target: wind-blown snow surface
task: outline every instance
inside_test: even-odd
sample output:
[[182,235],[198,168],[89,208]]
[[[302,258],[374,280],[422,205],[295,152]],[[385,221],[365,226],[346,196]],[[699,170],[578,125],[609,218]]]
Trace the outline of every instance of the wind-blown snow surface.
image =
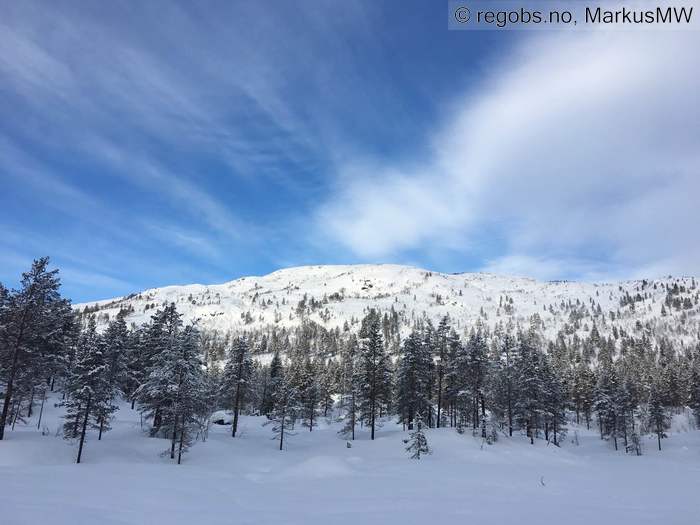
[[[596,323],[601,334],[609,334],[613,323],[634,334],[638,322],[652,321],[659,332],[668,334],[671,339],[692,341],[698,325],[697,291],[692,278],[668,278],[650,281],[626,281],[611,283],[560,282],[540,282],[532,279],[481,273],[445,274],[401,265],[330,265],[291,268],[277,271],[263,277],[246,277],[219,285],[188,285],[151,289],[125,297],[76,305],[77,310],[98,309],[98,325],[103,326],[123,308],[133,311],[126,319],[138,325],[149,320],[155,308],[174,301],[186,321],[198,319],[200,327],[205,329],[232,330],[298,326],[302,318],[312,320],[329,329],[343,326],[361,319],[369,308],[378,308],[386,313],[392,308],[398,313],[404,333],[410,330],[413,320],[425,316],[436,322],[448,313],[453,320],[454,327],[463,332],[479,320],[488,325],[512,321],[527,324],[529,317],[536,312],[542,319],[546,333],[552,339],[566,323],[571,322],[571,309],[562,305],[571,301],[582,319],[580,335],[585,336],[585,327]],[[682,311],[684,330],[677,330],[681,313],[672,312],[660,322],[661,308],[667,293],[664,285],[687,287],[687,297],[693,300],[694,308]],[[624,308],[620,317],[611,322],[609,313],[620,309],[620,299],[627,294],[644,298],[633,308]],[[306,298],[306,307],[300,314],[299,303]],[[512,299],[512,304],[506,308],[506,298]]]
[[277,450],[269,428],[261,426],[262,418],[242,417],[241,437],[230,438],[230,427],[213,425],[208,442],[196,444],[180,466],[158,455],[169,445],[165,440],[148,438],[141,432],[138,413],[123,405],[113,427],[100,441],[91,433],[80,465],[73,464],[76,448],[55,435],[61,410],[50,406],[45,417],[51,435],[42,436],[36,429],[36,417],[6,434],[0,445],[0,523],[12,525],[140,524],[337,524],[509,523],[624,524],[697,524],[700,508],[697,488],[700,477],[700,431],[672,432],[659,453],[653,438],[645,438],[645,456],[637,457],[613,451],[611,444],[600,440],[593,431],[578,428],[579,447],[572,443],[573,429],[562,449],[539,441],[533,446],[521,435],[488,446],[467,434],[461,436],[451,429],[432,429],[426,433],[435,453],[418,461],[410,460],[404,452],[406,433],[388,421],[372,443],[362,431],[350,449],[337,434],[337,424],[325,424],[311,432],[300,428],[283,452]]

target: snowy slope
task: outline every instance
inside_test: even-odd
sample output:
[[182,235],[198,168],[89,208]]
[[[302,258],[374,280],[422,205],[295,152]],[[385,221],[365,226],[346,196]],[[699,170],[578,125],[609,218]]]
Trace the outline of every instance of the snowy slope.
[[[540,282],[532,279],[481,273],[446,274],[400,265],[341,265],[296,267],[277,271],[265,276],[241,278],[224,284],[173,286],[151,289],[125,297],[75,305],[79,310],[99,311],[98,322],[102,326],[122,308],[130,309],[129,322],[140,324],[149,320],[153,308],[174,301],[187,320],[199,319],[204,329],[233,330],[298,326],[303,318],[310,319],[327,328],[343,327],[343,323],[360,320],[370,306],[387,312],[392,308],[398,313],[403,324],[402,330],[408,330],[415,319],[425,316],[436,322],[447,313],[460,331],[475,326],[478,319],[491,326],[501,322],[527,323],[532,314],[537,313],[542,319],[548,336],[553,337],[567,323],[572,323],[571,313],[574,308],[581,319],[578,329],[582,336],[595,323],[602,335],[607,335],[615,324],[632,334],[639,329],[637,322],[654,324],[655,331],[689,343],[697,332],[698,322],[697,290],[693,278],[672,278],[650,281],[631,281],[604,283],[566,282]],[[685,296],[694,300],[693,308],[661,318],[661,308],[667,293],[665,286],[676,284],[688,290]],[[645,299],[631,307],[620,308],[620,300],[627,294]],[[611,322],[610,313],[619,311],[621,317]],[[681,316],[684,329],[677,332]],[[305,298],[305,308],[298,307]],[[599,305],[601,314],[595,315]]]
[[169,446],[167,440],[148,438],[140,429],[139,414],[125,405],[117,412],[114,428],[98,442],[94,431],[89,434],[81,465],[73,464],[77,447],[55,436],[62,411],[48,402],[44,420],[51,434],[43,435],[36,430],[36,417],[8,432],[0,445],[0,522],[9,525],[63,525],[192,524],[321,525],[461,523],[497,524],[510,523],[564,523],[569,525],[658,524],[689,525],[698,523],[697,481],[700,476],[700,431],[671,432],[660,453],[653,437],[645,438],[643,457],[616,452],[593,431],[577,428],[579,446],[573,444],[574,428],[561,449],[538,440],[533,447],[524,436],[502,437],[491,447],[468,434],[459,435],[452,429],[431,429],[426,432],[434,454],[418,461],[408,459],[402,441],[408,435],[388,420],[373,443],[362,430],[351,448],[337,435],[338,424],[324,423],[312,432],[300,428],[283,452],[277,450],[269,427],[260,426],[264,418],[242,417],[240,438],[231,439],[229,427],[213,425],[208,441],[195,444],[180,467],[158,454]]

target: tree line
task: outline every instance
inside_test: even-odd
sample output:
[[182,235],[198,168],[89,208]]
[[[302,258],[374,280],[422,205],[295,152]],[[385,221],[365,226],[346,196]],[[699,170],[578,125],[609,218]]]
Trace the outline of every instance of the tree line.
[[386,316],[370,308],[356,332],[346,331],[330,352],[317,351],[325,342],[313,326],[301,326],[295,338],[276,346],[266,363],[249,333],[241,332],[228,340],[223,359],[208,359],[207,336],[194,321],[186,324],[173,303],[154,308],[150,321],[141,326],[127,325],[127,310],[114,317],[100,334],[93,312],[75,313],[69,300],[61,297],[58,270],[50,270],[48,258],[35,260],[15,291],[0,285],[0,385],[3,401],[0,422],[0,440],[7,429],[36,415],[39,430],[47,393],[55,390],[65,408],[63,436],[77,443],[77,462],[81,462],[88,432],[93,431],[99,441],[110,428],[121,401],[141,412],[149,435],[167,440],[166,454],[177,463],[196,440],[206,440],[213,413],[223,410],[230,414],[231,436],[237,438],[240,414],[264,416],[281,451],[296,431],[313,431],[321,417],[343,421],[340,433],[352,442],[361,426],[374,440],[384,421],[395,419],[412,433],[411,454],[419,456],[429,450],[422,429],[448,427],[477,436],[489,443],[518,434],[559,445],[567,432],[567,420],[595,429],[616,448],[641,455],[641,435],[655,433],[660,450],[673,413],[689,405],[700,418],[700,346],[676,348],[666,339],[601,337],[594,325],[586,340],[546,339],[536,313],[527,326],[499,325],[493,330],[478,321],[468,333],[458,334],[448,316],[435,325],[421,318],[398,344],[387,339]]

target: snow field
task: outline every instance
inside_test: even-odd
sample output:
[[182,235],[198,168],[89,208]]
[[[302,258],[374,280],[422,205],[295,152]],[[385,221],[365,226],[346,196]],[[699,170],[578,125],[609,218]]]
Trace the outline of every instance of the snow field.
[[[299,427],[280,453],[263,418],[242,416],[239,438],[230,438],[230,426],[212,425],[208,441],[195,444],[180,466],[159,454],[169,446],[166,440],[149,438],[141,431],[139,414],[123,404],[110,431],[98,442],[96,432],[90,433],[81,465],[73,464],[77,447],[55,436],[63,409],[52,406],[59,400],[49,399],[44,417],[51,434],[43,436],[36,428],[36,417],[8,432],[0,445],[0,503],[4,525],[32,525],[43,523],[55,525],[164,523],[169,525],[190,524],[416,524],[452,522],[490,524],[510,523],[623,524],[667,523],[675,525],[698,524],[700,509],[697,487],[700,479],[700,431],[686,429],[682,415],[677,418],[661,453],[657,451],[654,437],[644,437],[644,456],[636,457],[612,450],[612,444],[600,440],[595,431],[573,426],[561,449],[540,440],[532,447],[524,436],[502,437],[491,447],[468,433],[459,436],[453,429],[426,430],[433,454],[418,461],[410,460],[404,450],[408,433],[387,420],[373,443],[361,429],[351,449],[337,433],[340,424],[324,422],[312,431]],[[572,443],[576,431],[580,446]]]

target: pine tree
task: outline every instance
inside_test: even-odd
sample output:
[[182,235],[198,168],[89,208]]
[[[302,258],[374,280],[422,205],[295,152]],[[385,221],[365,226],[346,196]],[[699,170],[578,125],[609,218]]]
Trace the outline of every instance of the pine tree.
[[541,383],[540,362],[540,352],[534,345],[533,338],[529,335],[520,335],[516,373],[517,391],[515,406],[515,415],[521,427],[525,429],[532,445],[539,429],[542,404],[542,397],[543,387]]
[[181,464],[182,454],[187,451],[193,442],[193,438],[196,430],[201,429],[199,415],[204,414],[207,421],[209,415],[209,405],[207,401],[209,389],[204,372],[200,346],[200,333],[194,325],[187,325],[181,333],[178,341],[176,359],[169,370],[164,370],[165,374],[171,377],[172,411],[171,417],[174,424],[170,458],[174,459],[174,447],[176,442],[178,448],[177,463]]
[[263,396],[262,409],[262,414],[270,415],[274,408],[274,402],[278,386],[281,379],[283,368],[281,358],[278,350],[275,350],[269,369],[269,376]]
[[59,293],[60,281],[58,277],[58,270],[48,270],[49,259],[45,257],[34,261],[30,270],[22,275],[20,290],[9,292],[3,288],[0,304],[0,338],[0,379],[5,385],[4,399],[0,419],[0,440],[4,439],[4,429],[9,422],[8,417],[15,398],[15,392],[31,390],[42,349],[48,339],[56,340],[58,335],[64,332],[67,325],[66,321],[71,315],[69,302],[61,298]]
[[458,406],[463,383],[461,364],[458,358],[462,352],[462,346],[458,336],[454,329],[451,329],[447,338],[447,360],[444,366],[445,371],[444,402],[449,414],[450,426],[454,427],[457,426]]
[[445,397],[446,382],[445,377],[447,370],[449,370],[449,335],[450,329],[449,322],[449,318],[446,314],[441,320],[435,335],[435,356],[436,364],[435,368],[436,374],[436,403],[437,407],[436,420],[436,425],[439,429],[443,424],[443,405]]
[[[484,394],[487,376],[489,372],[488,351],[486,343],[481,328],[471,333],[466,349],[467,353],[467,381],[466,386],[472,398],[472,421],[474,429],[478,428],[481,423],[483,429],[486,415],[485,396]],[[482,430],[482,437],[486,437],[483,432]]]
[[82,454],[88,425],[108,411],[105,406],[106,392],[108,391],[107,366],[103,350],[104,345],[96,331],[95,319],[90,317],[86,330],[81,334],[73,367],[66,388],[64,435],[65,439],[72,439],[79,438],[79,446],[76,463],[81,463]]
[[101,394],[101,398],[95,405],[99,428],[98,440],[101,439],[103,431],[108,430],[111,416],[118,408],[113,402],[123,394],[127,375],[127,366],[129,335],[125,320],[126,312],[122,310],[109,325],[102,338],[102,345],[105,363],[105,377],[104,388]]
[[318,407],[320,398],[317,371],[316,365],[307,356],[302,362],[296,382],[300,411],[300,415],[302,419],[303,425],[311,431],[317,423],[316,418],[318,414]]
[[220,393],[220,399],[229,405],[232,409],[233,418],[232,423],[232,437],[235,437],[238,428],[239,414],[246,400],[246,396],[250,389],[250,382],[253,365],[246,338],[240,337],[230,351],[229,356],[222,375],[222,381]]
[[127,347],[125,376],[122,388],[127,399],[131,401],[131,408],[134,408],[136,400],[138,388],[145,382],[150,364],[145,348],[146,330],[145,326],[133,329],[129,333]]
[[318,381],[318,387],[319,403],[324,417],[329,417],[329,411],[333,410],[334,402],[333,396],[337,391],[337,382],[338,368],[334,361],[328,361],[326,364],[321,366],[320,377]]
[[497,349],[496,361],[489,379],[489,385],[490,397],[493,409],[504,422],[508,429],[508,434],[512,437],[514,425],[514,414],[516,389],[515,364],[517,353],[517,342],[511,334],[504,334],[500,341],[496,341]]
[[648,423],[657,436],[658,448],[661,452],[661,439],[666,437],[665,432],[670,426],[670,419],[667,411],[663,404],[662,392],[657,381],[652,383],[649,395],[648,408]]
[[175,460],[175,453],[178,448],[178,464],[182,455],[191,444],[194,431],[198,424],[197,414],[206,410],[206,398],[207,388],[199,344],[199,332],[192,324],[181,330],[182,321],[173,303],[154,316],[154,323],[163,323],[162,327],[148,332],[158,335],[154,345],[161,350],[154,354],[148,376],[137,392],[141,410],[154,419],[151,435],[161,435],[170,439],[169,457]]
[[583,362],[579,362],[574,366],[573,377],[573,382],[571,390],[572,399],[576,417],[576,423],[580,424],[580,416],[582,412],[588,429],[590,427],[590,422],[591,414],[594,404],[595,388],[596,380],[595,375],[590,369],[588,365]]
[[286,374],[281,376],[275,393],[273,410],[270,415],[270,420],[263,425],[272,425],[273,439],[279,441],[279,449],[281,452],[284,448],[285,438],[296,435],[293,431],[299,410],[298,401],[298,392],[289,379]]
[[423,416],[420,413],[416,415],[416,421],[415,430],[411,432],[406,451],[410,454],[410,458],[419,460],[422,455],[430,454],[431,450],[424,432]]
[[353,334],[350,338],[341,357],[341,400],[340,400],[344,423],[343,427],[339,433],[353,440],[355,439],[355,430],[357,418],[359,391],[359,367],[357,366],[358,346],[355,336]]
[[545,433],[545,439],[549,441],[550,431],[553,436],[553,444],[558,446],[566,430],[565,406],[566,400],[566,394],[565,387],[560,375],[557,375],[550,358],[546,355],[542,355],[540,361],[540,377],[542,388],[542,413],[544,417]]
[[389,359],[384,349],[382,336],[380,332],[381,324],[380,316],[375,310],[371,310],[363,320],[360,336],[362,337],[358,366],[359,370],[359,376],[360,412],[365,423],[370,427],[371,439],[374,441],[378,414],[383,403],[388,404],[391,393],[391,375]]
[[414,330],[404,342],[402,357],[397,368],[396,391],[396,409],[403,423],[412,431],[414,424],[417,413],[426,414],[431,410],[430,374],[431,366],[431,359],[430,350],[420,334]]
[[693,362],[690,379],[690,386],[689,405],[693,411],[697,424],[700,425],[700,362],[697,362],[697,356],[696,360]]
[[[145,331],[143,345],[146,374],[142,379],[136,395],[141,411],[152,420],[151,436],[168,435],[174,439],[176,424],[172,417],[173,413],[173,382],[175,381],[173,363],[177,360],[182,327],[182,319],[173,303],[154,313],[150,324]],[[170,456],[174,458],[174,447]]]
[[598,377],[595,394],[595,409],[597,413],[601,438],[612,437],[614,442],[615,449],[617,450],[618,446],[617,440],[618,436],[619,401],[619,380],[617,372],[610,359],[603,359],[600,364],[598,370]]

